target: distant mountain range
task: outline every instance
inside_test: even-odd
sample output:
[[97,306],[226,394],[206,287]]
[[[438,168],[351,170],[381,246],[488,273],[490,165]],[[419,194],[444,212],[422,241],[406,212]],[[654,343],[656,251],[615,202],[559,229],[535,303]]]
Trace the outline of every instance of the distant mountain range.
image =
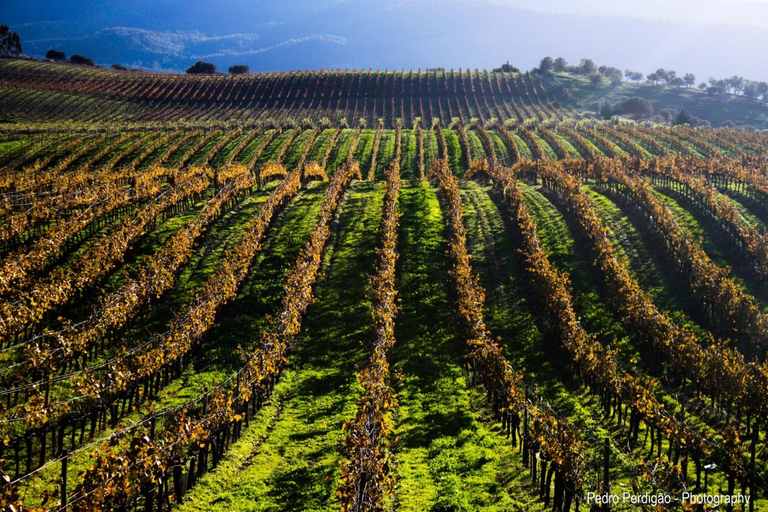
[[132,67],[180,72],[198,60],[211,61],[224,70],[232,64],[248,64],[253,71],[331,68],[415,69],[431,67],[491,68],[508,61],[522,69],[532,69],[544,55],[565,57],[571,63],[585,56],[599,63],[648,73],[660,67],[695,73],[699,81],[737,74],[753,80],[768,80],[761,53],[768,45],[768,31],[759,27],[722,24],[666,22],[620,17],[544,13],[482,1],[453,2],[425,0],[351,1],[347,0],[259,1],[257,6],[245,0],[227,2],[166,0],[103,3],[92,0],[39,1],[5,0],[3,21],[20,32],[26,54],[40,57],[50,48],[87,55],[103,66],[118,63]]

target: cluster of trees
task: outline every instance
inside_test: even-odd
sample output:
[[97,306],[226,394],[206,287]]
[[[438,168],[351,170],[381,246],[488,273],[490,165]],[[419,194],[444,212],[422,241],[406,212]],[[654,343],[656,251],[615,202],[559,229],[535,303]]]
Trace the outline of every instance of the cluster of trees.
[[516,72],[514,73],[520,72],[520,69],[512,65],[508,61],[500,67],[499,68],[495,68],[494,67],[493,72],[502,72],[509,73]]
[[550,57],[546,57],[541,60],[539,67],[533,70],[541,73],[560,72],[584,75],[588,76],[594,85],[600,85],[606,78],[614,85],[620,84],[624,79],[635,82],[640,82],[645,78],[647,82],[656,85],[660,84],[680,87],[684,86],[689,87],[695,85],[696,77],[691,73],[686,73],[683,77],[679,77],[676,71],[661,68],[646,76],[639,72],[628,69],[623,72],[617,68],[603,65],[598,67],[593,60],[585,58],[581,59],[578,65],[573,66],[568,64],[564,58],[560,57],[554,60]]
[[58,62],[62,61],[66,59],[66,55],[64,52],[58,51],[54,49],[51,49],[46,53],[45,57],[48,59]]
[[660,84],[679,87],[685,86],[690,87],[695,85],[696,78],[694,74],[688,73],[681,77],[678,76],[676,71],[661,68],[646,76],[639,72],[628,69],[623,72],[617,68],[603,65],[598,67],[593,60],[584,58],[575,66],[569,65],[565,59],[560,57],[554,60],[550,57],[546,57],[541,60],[539,67],[533,70],[542,73],[561,72],[584,75],[588,76],[595,86],[600,85],[604,80],[608,80],[614,85],[620,84],[624,79],[635,82],[640,82],[645,78],[647,82],[656,85]]
[[[213,74],[217,73],[217,68],[215,64],[202,61],[197,61],[195,64],[186,70],[186,74]],[[246,74],[250,73],[250,69],[248,65],[233,65],[228,68],[229,74]]]
[[[69,59],[70,62],[74,64],[93,66],[95,65],[93,59],[77,54],[73,54]],[[46,54],[46,58],[54,61],[59,62],[66,60],[66,56],[65,52],[54,50],[56,49],[50,49]]]
[[743,95],[750,99],[756,99],[761,98],[768,101],[768,83],[756,81],[748,80],[735,75],[729,78],[721,79],[709,78],[708,82],[701,82],[698,87],[711,95],[719,95],[728,94]]
[[[558,72],[584,75],[589,77],[594,86],[599,86],[607,79],[614,85],[620,84],[623,79],[637,83],[644,82],[657,86],[683,87],[690,88],[696,86],[696,74],[689,73],[679,76],[675,70],[660,68],[646,76],[641,72],[626,69],[623,73],[617,68],[608,66],[597,66],[591,59],[583,58],[578,65],[569,65],[567,61],[561,57],[554,59],[545,56],[541,61],[539,67],[532,70],[533,72],[546,73]],[[702,82],[697,86],[711,95],[722,95],[727,94],[742,95],[750,99],[759,99],[768,100],[768,82],[752,81],[735,75],[729,78],[721,79],[709,78],[708,82]]]
[[250,69],[248,65],[234,65],[228,68],[228,70],[230,74],[246,74],[250,73]]
[[[217,71],[215,64],[201,61],[199,61],[187,69],[185,73],[192,74],[215,74]],[[66,60],[66,53],[54,49],[50,49],[46,54],[46,58],[58,62]],[[74,54],[68,60],[75,64],[94,66],[93,60],[78,54]],[[246,74],[250,73],[250,69],[248,65],[233,65],[227,70],[232,74]],[[112,64],[112,69],[125,71],[129,69],[125,66],[120,64]],[[0,26],[1,29],[5,26]]]
[[18,32],[15,31],[11,32],[9,25],[2,24],[0,27],[0,57],[18,57],[22,52],[22,46]]
[[594,86],[599,86],[606,80],[610,81],[612,85],[617,85],[621,83],[624,77],[622,71],[617,68],[603,65],[598,67],[592,59],[582,58],[578,65],[573,66],[569,65],[565,59],[561,57],[554,59],[550,57],[546,57],[541,60],[539,67],[532,71],[541,73],[562,72],[584,75],[589,77]]
[[[217,73],[217,68],[215,64],[202,61],[198,61],[186,70],[186,74],[213,74]],[[46,54],[46,58],[58,62],[66,60],[66,53],[54,49],[50,49]],[[74,54],[68,60],[75,64],[94,66],[93,60],[78,54]],[[250,73],[250,69],[248,65],[233,65],[227,70],[232,74],[246,74]],[[112,64],[112,69],[125,71],[129,69],[125,66],[120,64]]]
[[201,61],[197,61],[193,66],[189,67],[186,71],[187,74],[214,74],[218,71],[214,64]]
[[696,79],[695,75],[691,73],[687,73],[682,77],[677,76],[676,71],[661,68],[646,76],[647,82],[655,85],[662,84],[669,86],[682,87],[690,87],[695,85]]
[[599,115],[605,119],[609,119],[615,115],[627,115],[631,116],[636,120],[644,116],[650,116],[653,112],[653,107],[651,102],[641,97],[632,97],[615,106],[611,106],[607,101],[599,105]]
[[94,61],[90,58],[77,54],[73,54],[69,59],[71,63],[82,65],[91,66],[95,66]]
[[[591,75],[599,72],[599,69],[592,59],[583,58],[578,65],[574,66],[569,65],[565,58],[559,57],[553,60],[551,57],[544,57],[541,61],[539,67],[533,70],[541,73],[560,72],[587,75]],[[608,69],[603,66],[606,70]]]

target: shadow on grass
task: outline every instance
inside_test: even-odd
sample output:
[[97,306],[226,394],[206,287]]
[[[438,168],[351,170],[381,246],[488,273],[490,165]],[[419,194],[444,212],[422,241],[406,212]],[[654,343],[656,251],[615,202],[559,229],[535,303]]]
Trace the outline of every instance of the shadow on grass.
[[472,266],[486,293],[485,304],[483,309],[486,325],[494,338],[500,338],[504,354],[516,370],[525,369],[527,382],[538,386],[539,393],[556,404],[561,412],[569,414],[574,410],[574,403],[569,393],[576,386],[572,379],[571,360],[560,339],[542,333],[534,315],[536,300],[527,289],[521,270],[525,266],[507,230],[501,213],[485,191],[473,184],[466,184],[462,191],[465,212],[463,220],[468,231],[467,242],[472,258]]
[[361,344],[369,335],[370,318],[367,277],[373,272],[383,189],[380,185],[357,182],[344,201],[336,223],[332,227],[321,275],[316,288],[316,300],[307,313],[302,336],[289,359],[291,368],[298,375],[286,410],[289,417],[280,421],[267,445],[282,455],[280,464],[267,472],[265,482],[267,486],[266,501],[276,510],[323,509],[337,507],[334,500],[337,478],[330,476],[337,473],[340,463],[338,444],[343,436],[342,423],[351,419],[359,395],[355,373],[367,362],[367,352]]
[[280,214],[272,227],[260,255],[256,258],[236,300],[226,306],[219,314],[220,318],[211,331],[205,349],[200,353],[196,364],[200,371],[224,371],[238,367],[243,363],[237,348],[251,349],[258,345],[259,333],[266,325],[266,317],[277,311],[280,305],[284,276],[295,260],[297,254],[308,238],[312,223],[323,197],[324,187],[316,187],[305,191]]
[[316,476],[309,468],[303,467],[278,474],[275,478],[270,481],[270,490],[267,495],[275,502],[280,503],[280,510],[285,511],[302,511],[307,509],[307,505],[311,503],[318,503],[324,501],[326,490],[316,484]]
[[456,331],[456,321],[453,317],[445,272],[445,249],[442,215],[436,201],[428,202],[433,193],[425,185],[402,190],[400,198],[400,210],[402,214],[400,240],[401,254],[398,286],[402,307],[397,319],[395,331],[397,341],[392,352],[393,365],[406,375],[408,394],[418,403],[420,410],[403,421],[400,441],[402,448],[426,447],[439,438],[456,435],[473,424],[473,419],[467,408],[445,409],[452,404],[451,394],[457,379],[463,379],[463,374],[457,364],[464,357]]

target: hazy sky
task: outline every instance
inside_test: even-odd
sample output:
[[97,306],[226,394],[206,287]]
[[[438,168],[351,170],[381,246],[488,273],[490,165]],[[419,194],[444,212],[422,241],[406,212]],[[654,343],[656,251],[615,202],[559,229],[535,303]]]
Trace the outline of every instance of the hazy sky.
[[584,56],[598,63],[649,73],[660,67],[695,73],[700,80],[737,74],[752,79],[768,81],[768,70],[764,57],[768,43],[768,0],[307,0],[0,0],[0,21],[19,31],[27,54],[41,56],[50,48],[87,55],[103,66],[115,63],[148,69],[182,71],[197,60],[208,60],[224,70],[232,64],[248,64],[253,71],[330,68],[414,69],[432,67],[493,68],[507,61],[525,70],[536,66],[543,56],[562,57],[575,64]]
[[466,0],[481,3],[492,3],[498,5],[528,9],[540,12],[586,15],[600,15],[628,17],[662,21],[675,21],[689,23],[728,23],[764,27],[768,27],[768,0],[582,0],[578,1],[560,0]]

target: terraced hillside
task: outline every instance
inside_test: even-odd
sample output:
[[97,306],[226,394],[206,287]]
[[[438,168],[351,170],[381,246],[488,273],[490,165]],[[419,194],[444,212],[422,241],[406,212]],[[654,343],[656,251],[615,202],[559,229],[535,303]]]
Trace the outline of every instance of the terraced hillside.
[[[124,75],[137,83],[114,82],[115,74],[91,69],[89,77],[21,72],[32,63],[15,63],[17,84],[5,83],[25,123],[5,123],[0,144],[0,361],[0,504],[8,510],[521,510],[588,510],[605,491],[620,496],[610,510],[692,510],[683,493],[748,496],[732,510],[766,510],[768,387],[768,237],[768,162],[763,154],[768,138],[760,133],[599,123],[545,115],[543,103],[517,102],[521,120],[486,109],[485,79],[527,82],[530,77],[471,72],[461,94],[449,94],[458,74],[382,74],[381,96],[367,97],[376,114],[327,116],[328,102],[313,115],[311,83],[339,90],[342,106],[355,96],[332,81],[376,84],[375,74],[293,73],[295,92],[269,100],[225,96],[248,81],[269,80],[268,76],[220,79],[222,100],[192,100],[208,88],[200,78],[180,77],[165,96],[143,96],[153,75]],[[395,114],[407,96],[399,86],[425,77],[434,115]],[[25,110],[22,97],[37,86],[41,101]],[[56,86],[73,102],[45,103]],[[118,100],[129,116],[96,108]],[[197,101],[207,117],[186,117]],[[266,109],[270,114],[239,117],[237,112]],[[68,124],[46,122],[66,118],[90,120]],[[644,503],[622,502],[625,491]]]

